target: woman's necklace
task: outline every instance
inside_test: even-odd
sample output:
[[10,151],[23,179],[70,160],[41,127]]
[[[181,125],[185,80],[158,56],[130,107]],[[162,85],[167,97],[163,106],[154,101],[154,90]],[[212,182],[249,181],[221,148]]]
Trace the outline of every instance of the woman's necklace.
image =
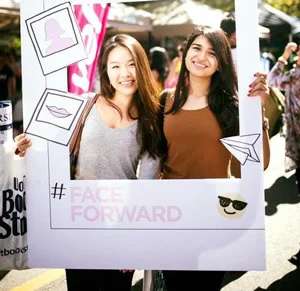
[[188,109],[186,110],[195,109],[201,109],[208,106],[208,100],[207,95],[199,96],[197,96],[189,95],[186,102],[185,103],[183,107],[183,109]]

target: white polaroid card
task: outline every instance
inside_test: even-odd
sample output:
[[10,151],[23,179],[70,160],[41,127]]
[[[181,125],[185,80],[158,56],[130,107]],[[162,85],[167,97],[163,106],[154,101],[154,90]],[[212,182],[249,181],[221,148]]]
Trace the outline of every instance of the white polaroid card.
[[44,75],[52,73],[86,58],[86,54],[80,31],[72,10],[71,4],[68,2],[53,7],[26,20],[27,28]]

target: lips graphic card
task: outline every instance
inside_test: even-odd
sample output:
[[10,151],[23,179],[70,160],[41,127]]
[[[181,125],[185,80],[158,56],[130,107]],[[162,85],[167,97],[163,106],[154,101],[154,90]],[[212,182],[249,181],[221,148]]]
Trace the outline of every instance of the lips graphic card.
[[25,132],[32,135],[45,139],[49,141],[67,146],[70,140],[77,121],[88,99],[83,96],[79,96],[53,89],[46,89],[39,101],[32,116],[29,124]]

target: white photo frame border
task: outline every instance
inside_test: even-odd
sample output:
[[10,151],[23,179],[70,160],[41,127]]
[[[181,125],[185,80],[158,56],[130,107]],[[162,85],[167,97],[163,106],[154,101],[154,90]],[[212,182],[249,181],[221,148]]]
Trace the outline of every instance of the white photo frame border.
[[[31,247],[29,251],[30,266],[97,268],[197,269],[202,270],[208,269],[213,270],[261,270],[265,268],[263,187],[262,172],[262,163],[247,163],[242,168],[242,178],[233,180],[226,179],[151,181],[123,181],[119,180],[77,181],[67,180],[50,168],[55,169],[56,162],[50,158],[54,153],[58,161],[68,159],[68,151],[60,145],[34,139],[32,152],[28,156],[28,164],[34,162],[34,156],[41,156],[45,159],[47,167],[42,167],[47,173],[55,173],[49,176],[44,176],[37,181],[36,177],[41,171],[41,166],[34,168],[29,166],[32,179],[28,179],[28,189],[33,191],[29,198],[30,212],[28,219],[29,223],[33,226],[29,232],[29,243]],[[81,230],[78,223],[78,229],[65,227],[63,213],[66,209],[62,202],[68,195],[62,196],[60,200],[51,198],[50,188],[57,184],[63,188],[68,189],[72,187],[85,187],[87,182],[95,188],[99,183],[105,186],[111,184],[124,190],[123,196],[128,200],[139,197],[149,205],[166,205],[164,193],[173,192],[173,196],[167,195],[170,202],[176,200],[181,206],[184,213],[190,212],[194,205],[201,205],[202,194],[207,195],[206,189],[210,189],[213,199],[217,199],[217,194],[221,192],[235,192],[242,193],[249,201],[252,220],[245,216],[239,221],[224,220],[223,228],[216,231],[215,227],[206,227],[202,228],[192,223],[189,219],[201,220],[201,216],[194,215],[197,209],[183,221],[184,226],[170,223],[151,227],[151,222],[139,228],[139,223],[112,227],[108,224],[103,228],[89,228],[85,226]],[[260,103],[257,97],[246,101],[245,87],[241,87],[239,83],[240,93],[241,134],[261,134]],[[256,13],[257,7],[256,1],[250,1],[236,0],[236,15],[238,26],[246,25],[248,31],[246,43],[254,38],[255,46],[257,41],[255,33],[250,29],[257,25],[257,18],[248,16]],[[239,54],[238,46],[238,61],[239,81],[248,85],[257,68],[255,62],[249,62],[249,55],[253,53],[251,44]],[[64,242],[82,241],[83,245],[85,236],[89,236],[88,250],[83,257],[77,257],[75,262],[70,255],[79,252],[78,244],[71,244],[69,249],[63,251],[56,247]],[[247,51],[247,74],[239,68],[239,59],[243,57]],[[75,0],[71,4],[83,3],[87,4],[105,2],[90,0],[81,1]],[[35,224],[42,210],[50,215],[39,220],[39,225]],[[69,174],[69,165],[61,165],[61,171]],[[188,206],[182,194],[183,192],[191,198]],[[25,97],[29,98],[30,86],[26,86],[25,91]],[[39,199],[37,188],[42,189],[43,200]],[[240,38],[239,30],[237,30],[239,41],[245,41],[245,37]],[[258,152],[261,157],[261,137]],[[186,241],[190,241],[190,247],[184,247]],[[41,210],[36,210],[37,204],[38,199]],[[51,76],[46,76],[47,81],[51,82]],[[211,214],[207,211],[206,217],[211,218]],[[47,249],[48,257],[42,255]],[[248,17],[239,17],[246,12]],[[22,50],[28,53],[28,46]],[[251,116],[259,116],[254,121]],[[244,255],[246,247],[249,254]],[[61,82],[60,88],[66,86]],[[236,256],[231,257],[234,251]],[[220,256],[225,259],[220,261]],[[57,4],[62,1],[56,0]],[[135,245],[133,249],[129,246]]]

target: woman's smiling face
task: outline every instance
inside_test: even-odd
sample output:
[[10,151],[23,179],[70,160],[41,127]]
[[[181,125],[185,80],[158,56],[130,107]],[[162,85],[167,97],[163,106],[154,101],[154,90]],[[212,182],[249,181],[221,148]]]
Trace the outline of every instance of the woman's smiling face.
[[136,66],[133,58],[130,52],[126,47],[118,46],[111,51],[108,56],[107,65],[107,74],[111,85],[115,90],[115,95],[119,95],[131,97],[133,96],[137,89]]
[[199,35],[201,36],[196,37],[187,52],[185,60],[186,67],[189,72],[191,76],[202,78],[211,78],[213,74],[217,71],[218,67],[218,62],[216,57],[215,52],[211,44],[205,36]]

